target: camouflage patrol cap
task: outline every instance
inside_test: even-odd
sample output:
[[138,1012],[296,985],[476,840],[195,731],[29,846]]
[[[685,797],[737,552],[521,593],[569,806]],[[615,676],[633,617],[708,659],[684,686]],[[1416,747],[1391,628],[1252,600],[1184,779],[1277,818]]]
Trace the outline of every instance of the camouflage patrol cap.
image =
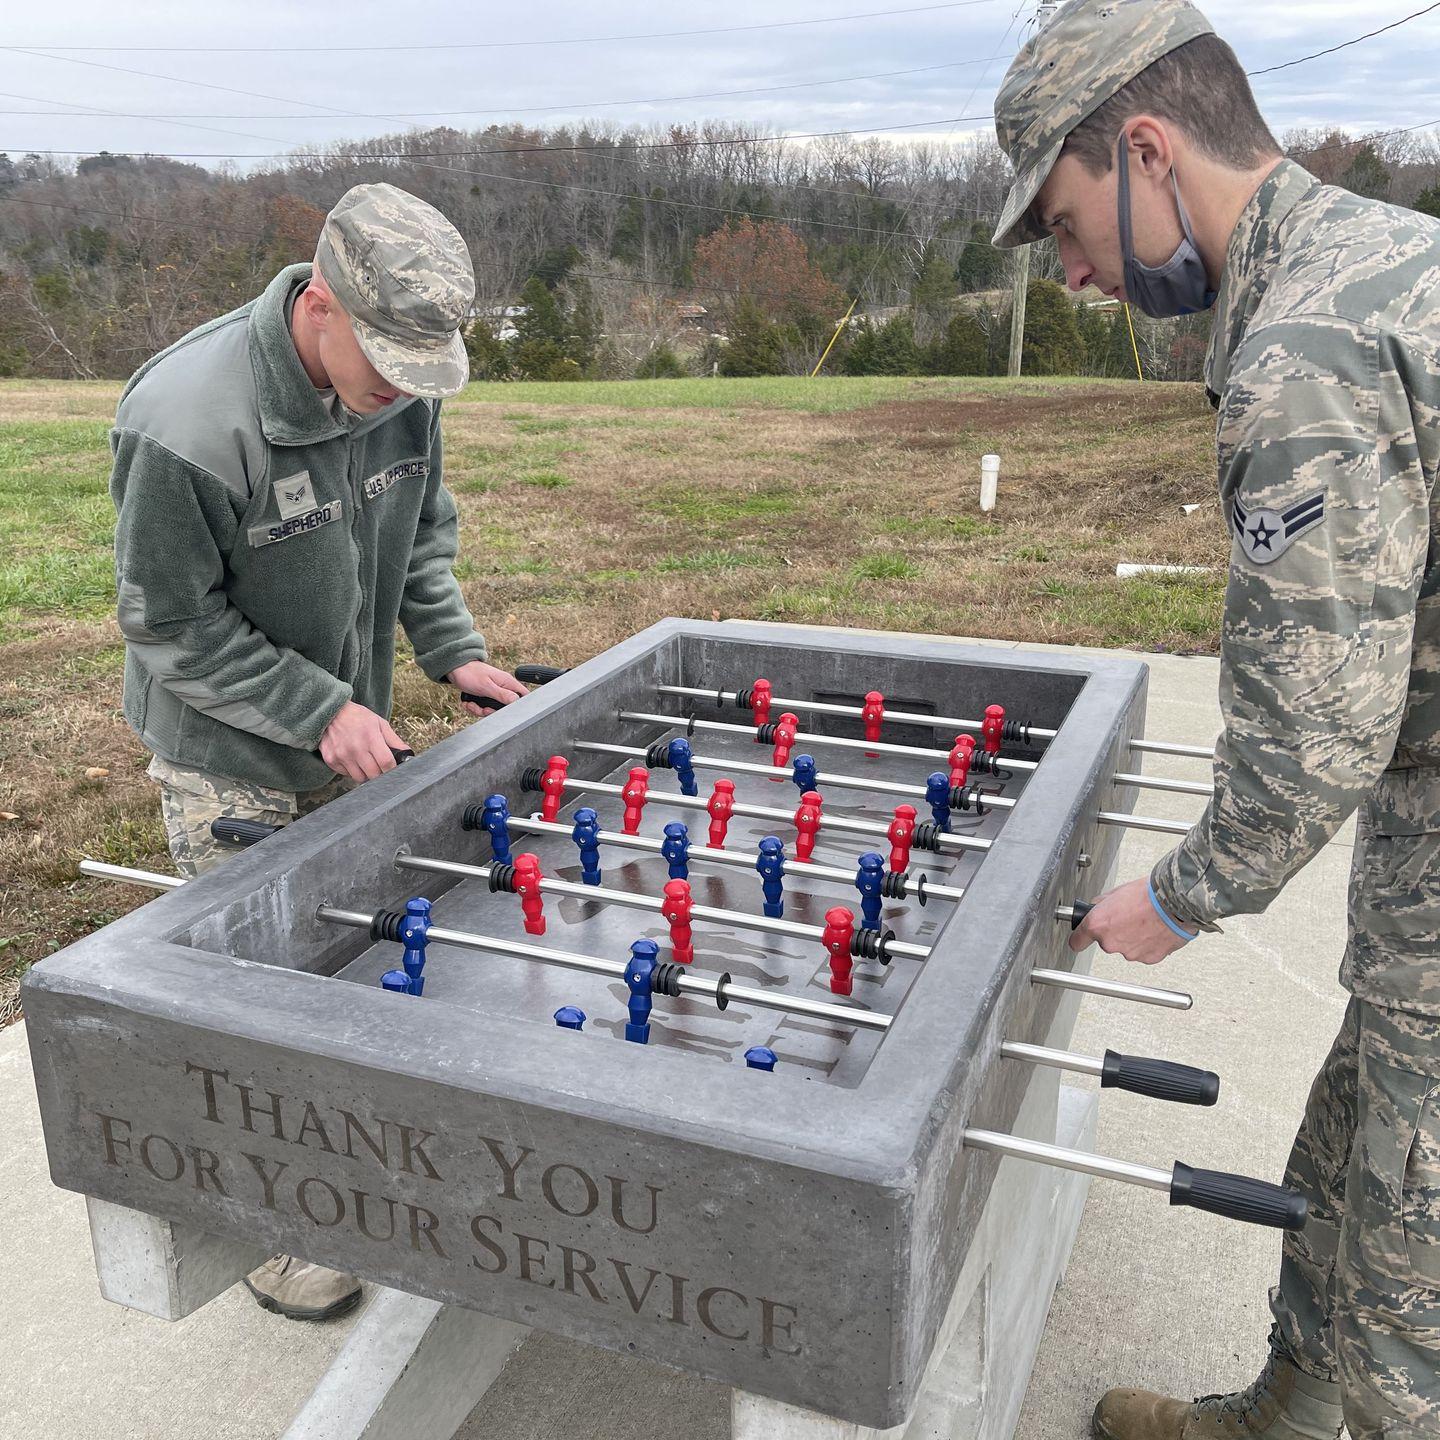
[[469,364],[460,329],[469,313],[476,289],[466,243],[452,224],[434,206],[390,184],[377,183],[355,186],[346,193],[327,216],[317,248],[318,271],[348,315],[362,352],[385,378],[408,393],[430,398],[442,398],[458,392],[468,380]]
[[1069,133],[1151,64],[1179,46],[1214,31],[1206,17],[1187,0],[1069,0],[1050,23],[1023,46],[1006,75],[994,104],[997,140],[1010,159],[1016,175],[993,239],[994,246],[1008,248],[1041,240],[1047,234],[1032,221],[1029,212],[1058,158]]

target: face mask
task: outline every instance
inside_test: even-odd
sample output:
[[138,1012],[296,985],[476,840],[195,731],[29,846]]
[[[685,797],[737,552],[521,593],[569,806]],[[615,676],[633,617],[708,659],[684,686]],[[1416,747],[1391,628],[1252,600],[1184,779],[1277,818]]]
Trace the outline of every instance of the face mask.
[[1133,244],[1130,181],[1126,137],[1122,132],[1117,149],[1119,231],[1127,299],[1152,318],[1176,317],[1211,308],[1218,294],[1210,289],[1204,264],[1196,246],[1173,167],[1171,177],[1184,238],[1171,259],[1159,267],[1144,266],[1135,256]]

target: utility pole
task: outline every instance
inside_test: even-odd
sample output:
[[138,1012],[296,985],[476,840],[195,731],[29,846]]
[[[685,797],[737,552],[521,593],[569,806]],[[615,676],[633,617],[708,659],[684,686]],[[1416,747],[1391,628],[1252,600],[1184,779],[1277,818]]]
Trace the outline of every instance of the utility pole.
[[[1014,286],[1012,300],[1012,320],[1009,349],[1008,376],[1017,379],[1022,371],[1024,331],[1030,267],[1030,246],[1021,246],[1015,264]],[[1060,7],[1061,0],[1038,0],[1033,21],[1037,33],[1046,27]]]

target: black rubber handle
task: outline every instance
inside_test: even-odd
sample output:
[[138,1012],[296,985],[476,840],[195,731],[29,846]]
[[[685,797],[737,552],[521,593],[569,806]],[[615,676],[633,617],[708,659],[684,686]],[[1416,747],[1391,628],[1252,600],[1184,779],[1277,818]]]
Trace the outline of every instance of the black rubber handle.
[[1218,1100],[1220,1078],[1214,1073],[1177,1062],[1123,1055],[1108,1049],[1105,1053],[1101,1079],[1102,1088],[1115,1088],[1161,1100],[1190,1105],[1213,1106]]
[[[415,757],[415,752],[408,747],[398,748],[390,745],[388,748],[397,765],[401,764]],[[318,758],[323,758],[317,749],[312,753]]]
[[1078,928],[1090,911],[1094,908],[1092,903],[1081,900],[1075,900],[1072,905],[1071,928],[1072,932]]
[[[538,664],[523,664],[516,667],[514,674],[516,679],[528,686],[541,686],[566,673],[564,668]],[[501,708],[511,702],[504,702],[488,696],[480,696],[471,692],[461,691],[461,700],[483,707],[488,707],[493,710]]]
[[238,848],[245,848],[267,838],[283,827],[249,819],[234,817],[222,817],[211,822],[210,831],[213,838],[222,844]]
[[1170,1190],[1170,1204],[1182,1205],[1250,1223],[1289,1230],[1303,1230],[1307,1217],[1308,1203],[1305,1196],[1285,1186],[1224,1172],[1194,1169],[1180,1162],[1175,1162]]

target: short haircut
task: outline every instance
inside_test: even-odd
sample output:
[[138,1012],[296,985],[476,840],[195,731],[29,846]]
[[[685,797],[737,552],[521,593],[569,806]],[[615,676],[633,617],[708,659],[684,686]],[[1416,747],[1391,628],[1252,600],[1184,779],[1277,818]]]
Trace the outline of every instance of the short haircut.
[[1176,124],[1208,158],[1238,170],[1248,170],[1283,153],[1258,109],[1246,74],[1230,46],[1213,33],[1192,40],[1156,60],[1086,118],[1067,136],[1063,152],[1075,156],[1093,176],[1105,175],[1114,167],[1119,135],[1126,120],[1147,113]]

